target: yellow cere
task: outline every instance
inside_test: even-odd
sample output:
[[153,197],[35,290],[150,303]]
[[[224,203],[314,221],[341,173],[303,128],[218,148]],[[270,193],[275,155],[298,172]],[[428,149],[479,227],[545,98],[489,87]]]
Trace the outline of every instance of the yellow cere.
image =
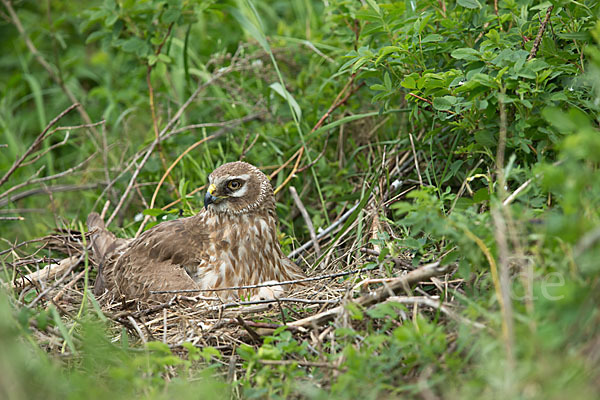
[[208,189],[208,193],[212,195],[216,189],[216,188],[215,184],[211,184]]

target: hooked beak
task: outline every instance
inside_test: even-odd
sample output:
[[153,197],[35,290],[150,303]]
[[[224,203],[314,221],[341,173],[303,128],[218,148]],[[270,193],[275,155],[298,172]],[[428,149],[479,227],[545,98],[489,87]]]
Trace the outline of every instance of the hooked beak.
[[204,200],[204,205],[205,209],[211,204],[216,202],[219,198],[213,195],[217,187],[213,184],[211,184],[208,189],[205,195]]

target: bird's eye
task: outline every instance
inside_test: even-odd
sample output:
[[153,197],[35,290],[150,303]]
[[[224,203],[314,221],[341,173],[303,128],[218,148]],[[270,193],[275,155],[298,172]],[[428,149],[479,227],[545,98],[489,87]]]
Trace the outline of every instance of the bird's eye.
[[238,179],[229,181],[227,185],[228,189],[233,190],[237,190],[241,187],[241,183],[240,180],[236,180]]

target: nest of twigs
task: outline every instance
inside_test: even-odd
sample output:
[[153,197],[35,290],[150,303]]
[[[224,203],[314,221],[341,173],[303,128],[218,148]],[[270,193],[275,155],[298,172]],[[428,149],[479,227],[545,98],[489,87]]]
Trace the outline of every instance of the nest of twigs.
[[[326,269],[308,273],[309,278],[294,282],[293,289],[283,298],[272,300],[225,302],[216,297],[207,297],[202,293],[188,293],[174,294],[168,301],[158,304],[146,304],[134,301],[120,301],[104,302],[100,299],[94,299],[95,308],[101,303],[102,314],[111,321],[116,341],[124,327],[141,344],[151,341],[165,342],[173,351],[183,350],[183,343],[190,343],[197,347],[211,346],[219,350],[224,357],[229,357],[229,372],[240,366],[234,350],[242,344],[261,345],[263,337],[273,334],[276,329],[287,329],[298,339],[307,341],[312,348],[324,348],[323,343],[335,339],[335,328],[365,323],[350,317],[346,303],[352,302],[365,310],[384,302],[394,301],[410,306],[402,319],[411,319],[418,312],[439,312],[447,318],[462,319],[453,311],[452,298],[448,289],[459,286],[463,281],[450,279],[455,269],[451,266],[440,266],[439,262],[414,267],[408,258],[386,258],[379,262],[377,250],[349,246],[342,254],[330,258]],[[41,304],[54,304],[66,326],[73,324],[83,301],[89,301],[91,285],[95,276],[95,266],[87,258],[87,252],[81,232],[64,231],[23,245],[37,243],[38,250],[32,256],[22,257],[13,249],[13,261],[4,265],[13,275],[10,285],[18,302],[26,308]],[[33,322],[32,330],[46,349],[52,353],[64,350],[64,341],[56,328],[39,329]],[[36,256],[48,250],[66,255],[62,260]],[[305,360],[265,360],[265,362],[294,362],[300,365],[319,366]],[[31,271],[27,274],[17,273],[22,270]]]

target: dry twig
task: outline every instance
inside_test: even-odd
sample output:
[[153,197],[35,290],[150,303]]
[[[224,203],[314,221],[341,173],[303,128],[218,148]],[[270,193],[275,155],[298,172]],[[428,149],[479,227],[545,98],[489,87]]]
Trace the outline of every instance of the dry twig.
[[[46,135],[52,126],[53,126],[61,119],[71,111],[79,106],[79,103],[74,103],[62,112],[52,120],[38,136],[30,146],[20,158],[16,160],[2,178],[0,178],[0,186],[2,186],[23,162],[37,147],[47,136]],[[11,4],[6,0],[1,0],[6,4],[8,8]],[[12,10],[12,6],[11,8],[8,10]]]
[[78,256],[73,256],[54,264],[50,264],[39,270],[25,276],[15,279],[12,283],[12,287],[22,289],[34,284],[34,282],[42,280],[50,281],[60,274],[71,268],[75,265],[77,265]]

